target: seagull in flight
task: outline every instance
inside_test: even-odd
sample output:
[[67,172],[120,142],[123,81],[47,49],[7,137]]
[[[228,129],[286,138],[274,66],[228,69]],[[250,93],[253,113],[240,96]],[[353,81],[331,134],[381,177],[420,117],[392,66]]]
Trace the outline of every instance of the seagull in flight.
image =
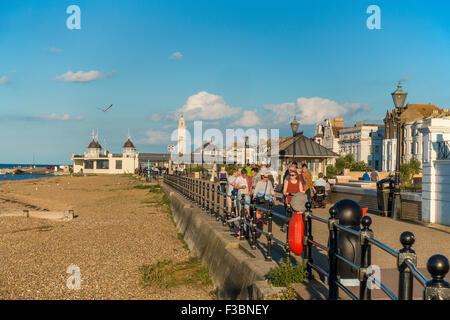
[[98,108],[96,109],[102,110],[100,111],[107,112],[113,105],[112,103],[108,108],[104,109],[96,107]]

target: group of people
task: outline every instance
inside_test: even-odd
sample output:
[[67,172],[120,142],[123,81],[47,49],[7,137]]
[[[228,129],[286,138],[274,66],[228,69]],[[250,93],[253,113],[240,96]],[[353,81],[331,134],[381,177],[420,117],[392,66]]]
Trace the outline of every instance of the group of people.
[[379,177],[377,171],[374,169],[373,169],[370,175],[370,177],[367,171],[366,170],[362,177],[362,180],[367,181],[372,181],[374,182],[378,181]]
[[[275,194],[278,183],[278,171],[264,165],[259,169],[256,165],[248,166],[239,170],[234,168],[229,176],[227,172],[223,166],[218,174],[218,178],[221,188],[221,192],[227,195],[226,200],[227,211],[232,212],[235,207],[236,216],[239,217],[242,211],[246,218],[251,218],[255,214],[257,223],[262,223],[263,210],[257,209],[253,213],[250,205],[255,204],[259,207],[268,207],[268,205],[275,205],[277,200]],[[283,203],[286,209],[295,194],[304,195],[304,202],[310,201],[317,191],[316,188],[320,187],[324,187],[326,196],[331,192],[331,187],[326,176],[319,172],[317,181],[313,181],[311,173],[307,165],[303,162],[299,168],[296,162],[291,162],[283,176],[282,185],[278,189],[282,192],[283,198]],[[232,222],[240,218],[234,218],[227,222]],[[239,230],[236,235],[239,236]]]
[[288,168],[285,173],[283,179],[284,183],[283,192],[283,198],[285,205],[289,203],[294,195],[298,193],[304,193],[307,201],[310,202],[315,193],[317,193],[316,187],[324,187],[327,195],[331,192],[331,186],[329,182],[327,177],[322,173],[318,173],[318,179],[313,182],[312,176],[310,171],[306,163],[302,163],[299,169],[295,161],[294,161],[289,164]]
[[[234,168],[229,176],[223,166],[218,174],[221,190],[226,195],[227,211],[232,212],[235,207],[237,218],[228,220],[228,223],[235,222],[243,211],[246,219],[251,219],[255,214],[255,220],[257,229],[262,229],[263,225],[263,211],[257,208],[254,213],[250,208],[251,204],[256,204],[263,207],[275,202],[275,187],[278,176],[277,172],[263,165],[260,169],[255,164],[239,170]],[[240,230],[236,228],[236,236],[240,237]],[[256,233],[257,239],[261,236],[258,230]]]

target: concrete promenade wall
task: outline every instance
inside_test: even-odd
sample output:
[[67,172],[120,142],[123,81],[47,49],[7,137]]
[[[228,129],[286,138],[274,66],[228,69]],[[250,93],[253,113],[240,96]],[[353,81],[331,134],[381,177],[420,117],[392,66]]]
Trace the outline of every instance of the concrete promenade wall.
[[199,257],[202,262],[208,269],[218,293],[219,299],[263,299],[270,295],[277,294],[282,289],[272,287],[265,279],[269,271],[277,265],[274,261],[268,262],[259,254],[253,254],[246,241],[240,241],[232,236],[227,228],[204,211],[193,204],[169,186],[162,182],[162,188],[171,201],[172,213],[178,231],[184,235],[184,239],[188,246],[193,256]]
[[[335,185],[332,186],[331,201],[334,203],[342,199],[351,199],[356,201],[363,207],[367,207],[370,212],[374,213],[378,213],[377,190],[346,186]],[[406,192],[401,192],[402,202],[402,208],[403,218],[418,220],[422,221],[422,199],[421,194]]]

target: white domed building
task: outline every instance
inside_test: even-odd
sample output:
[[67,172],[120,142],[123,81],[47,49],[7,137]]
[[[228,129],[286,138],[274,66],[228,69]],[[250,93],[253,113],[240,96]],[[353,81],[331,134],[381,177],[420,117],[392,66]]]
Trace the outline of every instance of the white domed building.
[[86,152],[82,155],[72,155],[73,167],[73,173],[98,174],[120,174],[135,173],[135,171],[139,166],[139,155],[129,135],[127,140],[122,147],[122,154],[115,154],[109,153],[107,149],[102,149],[102,146],[94,138],[89,144]]

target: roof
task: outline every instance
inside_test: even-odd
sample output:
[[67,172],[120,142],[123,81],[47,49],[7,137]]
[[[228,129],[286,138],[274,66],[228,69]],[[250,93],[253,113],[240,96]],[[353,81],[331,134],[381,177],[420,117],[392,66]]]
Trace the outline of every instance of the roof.
[[[436,106],[432,104],[408,104],[404,108],[401,115],[401,122],[413,122],[419,120],[425,119],[431,117],[439,117],[440,114],[444,113],[444,111]],[[389,109],[386,113],[385,122],[389,118],[395,115],[394,111],[389,111]]]
[[88,146],[88,149],[95,148],[100,149],[102,148],[100,144],[94,140],[92,140]]
[[123,148],[131,148],[136,149],[134,145],[130,139],[128,137],[128,140],[124,143]]
[[[302,157],[323,158],[327,158],[338,157],[339,155],[319,144],[311,139],[301,134],[296,136],[295,137],[295,157]],[[279,151],[280,156],[285,157],[291,157],[294,153],[294,137],[289,137],[287,138],[280,138]]]
[[430,104],[407,104],[405,108],[406,108],[402,113],[401,117],[402,121],[406,122],[410,122],[422,119],[429,117],[434,114],[436,115],[441,113],[441,109],[434,105]]
[[165,161],[169,161],[171,155],[169,153],[165,154],[149,153],[139,153],[139,161],[147,161],[154,162]]

